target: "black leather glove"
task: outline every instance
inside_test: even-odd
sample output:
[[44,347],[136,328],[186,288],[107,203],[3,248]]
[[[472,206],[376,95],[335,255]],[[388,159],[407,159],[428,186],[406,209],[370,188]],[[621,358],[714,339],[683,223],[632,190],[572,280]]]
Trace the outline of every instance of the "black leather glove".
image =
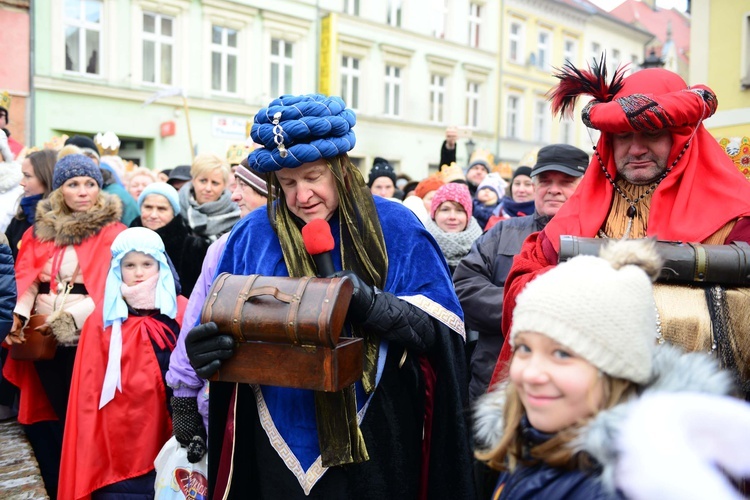
[[197,463],[202,459],[206,452],[206,433],[200,413],[198,412],[197,401],[195,397],[171,397],[173,429],[173,434],[177,440],[182,446],[187,448],[187,458],[190,463]]
[[342,270],[327,277],[330,278],[340,278],[347,277],[352,281],[354,288],[347,316],[350,321],[358,323],[364,323],[367,319],[375,299],[375,293],[373,288],[362,280],[358,275],[351,271],[347,270]]
[[221,365],[221,361],[229,358],[234,354],[235,344],[232,336],[219,333],[218,327],[213,321],[195,327],[189,331],[185,339],[186,352],[189,360],[197,375],[202,378],[207,379],[217,372]]

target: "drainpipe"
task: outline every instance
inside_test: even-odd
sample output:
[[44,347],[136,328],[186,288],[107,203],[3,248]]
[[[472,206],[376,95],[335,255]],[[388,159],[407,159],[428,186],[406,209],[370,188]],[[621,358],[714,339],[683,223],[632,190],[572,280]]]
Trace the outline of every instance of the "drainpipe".
[[499,31],[497,66],[497,76],[496,99],[497,97],[496,114],[495,161],[496,163],[501,161],[501,147],[500,143],[501,131],[502,93],[502,77],[503,73],[502,69],[503,61],[503,56],[504,10],[505,0],[500,0],[499,23]]
[[35,0],[30,0],[29,5],[29,94],[29,104],[27,108],[26,117],[27,129],[28,133],[26,143],[29,147],[36,144],[35,135],[35,88],[34,84],[35,62],[35,8]]

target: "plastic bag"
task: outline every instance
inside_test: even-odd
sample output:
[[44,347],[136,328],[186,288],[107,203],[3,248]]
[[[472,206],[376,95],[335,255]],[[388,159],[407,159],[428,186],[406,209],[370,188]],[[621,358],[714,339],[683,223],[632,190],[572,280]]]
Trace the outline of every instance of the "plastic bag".
[[207,453],[200,462],[193,464],[188,461],[186,449],[181,446],[174,436],[165,443],[154,462],[156,471],[155,500],[206,500],[208,496],[207,465]]

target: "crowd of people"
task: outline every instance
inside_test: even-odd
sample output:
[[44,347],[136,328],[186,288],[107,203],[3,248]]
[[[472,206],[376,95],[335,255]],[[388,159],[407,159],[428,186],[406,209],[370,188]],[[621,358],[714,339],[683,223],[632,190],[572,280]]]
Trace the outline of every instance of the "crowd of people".
[[[738,498],[750,471],[750,427],[750,369],[746,346],[746,281],[707,276],[706,257],[696,257],[696,273],[664,279],[666,261],[678,269],[666,241],[688,242],[698,256],[750,239],[750,186],[702,123],[716,111],[716,97],[707,86],[690,86],[666,70],[644,70],[626,77],[618,70],[609,82],[601,65],[584,72],[566,64],[550,97],[555,113],[571,113],[579,97],[592,97],[581,113],[585,125],[601,132],[592,156],[569,144],[549,144],[505,179],[486,150],[475,152],[464,168],[456,164],[456,132],[449,130],[440,151],[441,170],[418,181],[397,172],[387,159],[376,157],[366,178],[347,156],[355,146],[355,115],[340,98],[320,95],[281,96],[256,114],[250,135],[256,146],[233,145],[225,155],[199,154],[190,164],[160,171],[126,165],[117,155],[111,135],[73,136],[57,147],[24,151],[0,133],[2,209],[0,249],[0,419],[17,418],[31,443],[50,498],[153,498],[157,474],[153,461],[173,435],[192,463],[207,462],[207,492],[213,498],[517,499],[536,498],[686,498],[684,484],[701,477],[694,490],[718,498]],[[221,381],[222,366],[239,351],[237,334],[200,317],[215,279],[221,274],[344,279],[353,285],[342,336],[359,339],[364,353],[361,374],[353,384],[332,393],[291,386]],[[330,265],[309,254],[304,227],[322,218],[331,228]],[[658,437],[638,440],[639,422],[659,419],[667,406],[677,422],[671,428],[672,455]],[[706,426],[690,415],[709,405],[721,426]],[[293,315],[286,331],[299,341]],[[0,107],[0,125],[7,126],[7,109]],[[561,241],[580,242],[572,253]]]

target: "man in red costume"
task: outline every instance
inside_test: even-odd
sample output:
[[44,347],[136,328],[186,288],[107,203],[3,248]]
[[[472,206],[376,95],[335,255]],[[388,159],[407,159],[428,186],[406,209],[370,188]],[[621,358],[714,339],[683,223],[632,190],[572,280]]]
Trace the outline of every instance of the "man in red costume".
[[577,190],[543,231],[530,235],[513,264],[505,286],[502,330],[507,335],[492,380],[493,384],[503,378],[511,352],[507,339],[516,298],[526,284],[558,263],[561,236],[616,238],[654,237],[660,240],[722,244],[738,241],[750,241],[750,223],[746,216],[750,215],[750,186],[702,123],[717,110],[717,98],[710,88],[700,85],[689,87],[677,74],[661,69],[647,69],[624,78],[622,69],[616,72],[611,82],[606,82],[605,61],[601,65],[595,64],[593,70],[583,71],[567,64],[557,76],[562,82],[551,93],[553,112],[571,112],[578,96],[587,94],[594,98],[582,111],[583,124],[602,132],[587,172]]

